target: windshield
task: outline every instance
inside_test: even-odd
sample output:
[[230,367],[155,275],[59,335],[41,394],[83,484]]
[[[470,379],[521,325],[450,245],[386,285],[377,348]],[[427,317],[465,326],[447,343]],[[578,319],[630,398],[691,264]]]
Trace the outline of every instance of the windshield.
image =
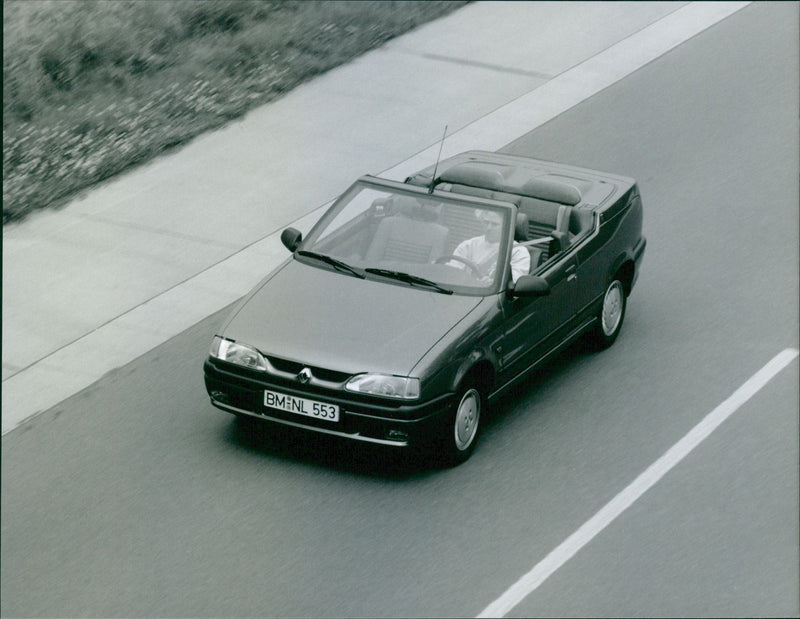
[[322,218],[303,242],[299,256],[316,264],[324,264],[355,275],[362,274],[371,279],[391,280],[416,287],[426,287],[442,292],[464,294],[487,294],[499,288],[508,256],[511,209],[500,206],[473,204],[468,201],[421,193],[407,193],[359,182],[341,197]]

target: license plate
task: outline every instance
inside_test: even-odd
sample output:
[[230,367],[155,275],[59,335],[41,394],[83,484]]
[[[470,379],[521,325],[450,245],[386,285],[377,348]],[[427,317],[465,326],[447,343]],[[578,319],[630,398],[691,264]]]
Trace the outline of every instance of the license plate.
[[339,406],[271,391],[265,389],[264,396],[264,406],[271,408],[275,408],[284,411],[318,419],[322,419],[335,422],[339,421]]

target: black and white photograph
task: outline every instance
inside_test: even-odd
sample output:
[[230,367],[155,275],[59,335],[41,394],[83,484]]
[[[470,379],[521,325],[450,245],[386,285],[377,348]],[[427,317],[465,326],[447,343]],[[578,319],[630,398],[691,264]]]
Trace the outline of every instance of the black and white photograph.
[[2,442],[0,504],[0,618],[708,617],[800,617],[800,2],[428,0],[3,0]]

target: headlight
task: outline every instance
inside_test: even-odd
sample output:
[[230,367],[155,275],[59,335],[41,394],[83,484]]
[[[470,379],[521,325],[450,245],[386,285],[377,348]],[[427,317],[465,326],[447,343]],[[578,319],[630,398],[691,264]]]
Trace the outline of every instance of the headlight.
[[420,387],[419,379],[406,377],[378,374],[363,374],[355,376],[348,381],[344,388],[350,391],[398,399],[415,399],[419,397]]
[[240,365],[250,369],[266,371],[266,362],[263,356],[254,348],[245,344],[215,336],[212,342],[210,353],[211,356],[221,360]]

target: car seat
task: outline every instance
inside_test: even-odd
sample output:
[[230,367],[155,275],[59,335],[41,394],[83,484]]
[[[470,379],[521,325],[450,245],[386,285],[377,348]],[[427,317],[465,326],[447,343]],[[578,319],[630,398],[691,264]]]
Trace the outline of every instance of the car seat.
[[395,213],[381,221],[366,253],[365,260],[371,263],[384,261],[417,263],[432,262],[443,254],[448,229],[432,220],[433,207],[421,206],[415,198],[397,196],[394,200]]
[[524,213],[517,213],[515,227],[514,240],[519,243],[524,245],[530,256],[530,265],[529,272],[533,272],[540,264],[544,249],[535,245],[526,244],[529,240],[529,230],[530,228],[528,215]]

